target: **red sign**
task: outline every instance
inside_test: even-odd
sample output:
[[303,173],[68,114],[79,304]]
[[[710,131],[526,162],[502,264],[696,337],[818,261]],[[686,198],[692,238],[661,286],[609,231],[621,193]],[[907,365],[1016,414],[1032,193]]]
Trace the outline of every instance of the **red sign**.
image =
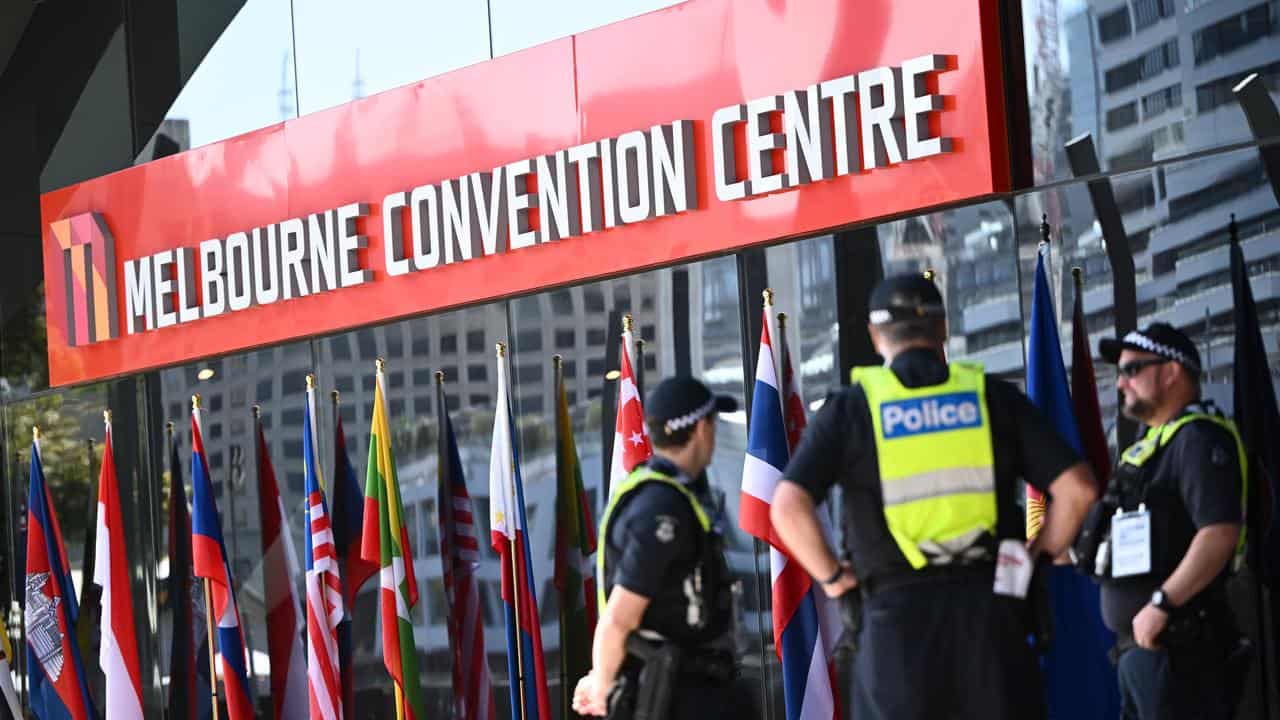
[[769,0],[695,0],[43,195],[44,253],[51,385],[82,382],[665,264],[1008,191],[1010,175],[996,1],[935,0],[773,2]]

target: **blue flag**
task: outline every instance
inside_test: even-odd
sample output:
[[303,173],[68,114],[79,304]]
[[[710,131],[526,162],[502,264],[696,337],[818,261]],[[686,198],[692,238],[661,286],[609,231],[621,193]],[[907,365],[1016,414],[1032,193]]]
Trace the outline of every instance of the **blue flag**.
[[[1110,718],[1119,716],[1120,704],[1117,679],[1106,654],[1114,643],[1114,636],[1105,626],[1101,618],[1098,587],[1091,580],[1080,575],[1070,565],[1050,567],[1048,574],[1048,585],[1055,629],[1050,649],[1042,659],[1049,719],[1054,720],[1073,720],[1077,718]],[[1062,438],[1078,453],[1083,452],[1079,429],[1075,419],[1042,252],[1038,258],[1032,304],[1028,350],[1027,395],[1049,419]]]

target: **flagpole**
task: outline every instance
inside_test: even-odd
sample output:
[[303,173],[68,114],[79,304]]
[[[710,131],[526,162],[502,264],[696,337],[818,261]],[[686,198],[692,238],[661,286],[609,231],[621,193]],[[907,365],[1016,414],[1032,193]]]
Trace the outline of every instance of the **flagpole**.
[[1042,214],[1042,222],[1040,226],[1041,239],[1038,245],[1038,252],[1043,252],[1044,256],[1045,271],[1049,294],[1049,298],[1055,327],[1059,327],[1061,319],[1055,297],[1055,277],[1053,272],[1050,237],[1051,229],[1047,221],[1047,214]]
[[[518,571],[519,560],[514,533],[510,533],[508,537],[510,549],[512,576],[512,590],[514,609],[515,636],[521,719],[527,718],[524,669],[523,664],[522,642],[520,624],[520,587]],[[506,346],[500,342],[496,344],[496,353],[503,370],[503,384],[510,382],[506,372]],[[624,328],[630,329],[630,315],[624,317]],[[509,409],[510,401],[508,396],[508,421],[510,424]],[[502,430],[510,434],[510,425]],[[516,512],[518,517],[519,510],[517,507]],[[514,474],[514,459],[512,469]]]
[[[205,601],[207,640],[210,659],[210,686],[212,702],[211,703],[213,720],[218,720],[219,716],[218,707],[217,678],[217,670],[214,634],[214,625],[211,587],[209,578],[203,578]],[[200,409],[200,394],[192,394],[192,407],[194,417]]]

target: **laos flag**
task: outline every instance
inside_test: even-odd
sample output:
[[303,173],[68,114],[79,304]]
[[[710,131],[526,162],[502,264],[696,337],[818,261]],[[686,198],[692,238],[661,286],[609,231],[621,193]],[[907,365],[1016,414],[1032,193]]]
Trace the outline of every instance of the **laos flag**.
[[225,697],[230,720],[253,720],[254,713],[247,682],[245,646],[234,591],[232,574],[229,566],[203,444],[200,412],[197,407],[192,413],[192,473],[193,496],[192,521],[192,544],[194,575],[208,582],[208,596],[212,602],[211,610],[216,629],[219,669],[223,680]]
[[42,720],[88,720],[96,716],[89,694],[76,637],[78,607],[61,532],[45,480],[37,436],[31,448],[24,616],[29,690],[29,706],[34,715]]

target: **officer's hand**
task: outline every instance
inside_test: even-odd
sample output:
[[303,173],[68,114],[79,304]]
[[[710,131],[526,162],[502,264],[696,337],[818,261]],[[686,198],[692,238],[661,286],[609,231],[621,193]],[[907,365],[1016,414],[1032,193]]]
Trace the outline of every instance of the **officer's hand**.
[[857,578],[851,567],[850,563],[842,561],[840,565],[843,571],[835,581],[829,584],[822,584],[822,588],[828,597],[833,598],[837,598],[843,595],[844,593],[857,588],[858,584]]
[[572,704],[574,711],[581,715],[605,716],[607,712],[608,687],[601,688],[597,687],[604,684],[597,682],[597,676],[593,670],[580,679],[575,689]]
[[1168,623],[1168,613],[1150,604],[1146,604],[1133,619],[1132,625],[1135,641],[1139,647],[1150,650],[1158,649],[1157,639]]

